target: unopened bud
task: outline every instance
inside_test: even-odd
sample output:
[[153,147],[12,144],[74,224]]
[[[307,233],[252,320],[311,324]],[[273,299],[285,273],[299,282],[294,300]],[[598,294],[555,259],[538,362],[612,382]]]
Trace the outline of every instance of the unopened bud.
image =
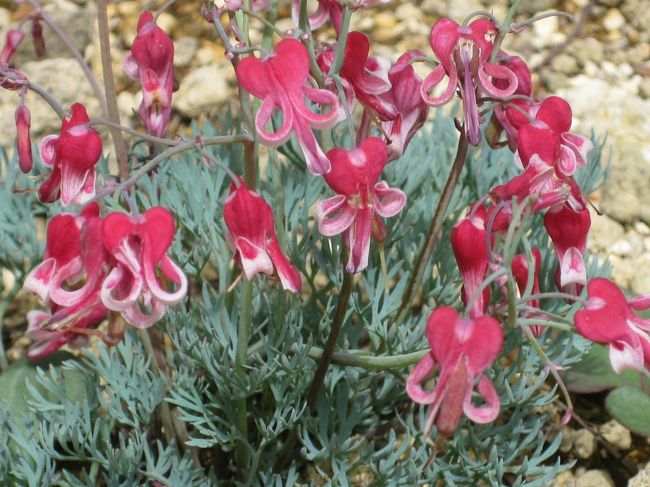
[[43,29],[39,17],[32,17],[32,26],[31,31],[33,42],[35,54],[37,58],[44,58],[46,50],[45,41],[43,35]]
[[4,64],[8,64],[11,59],[22,41],[24,37],[24,33],[20,31],[14,30],[10,30],[6,36],[6,42],[3,48],[0,52],[0,63]]
[[19,105],[15,113],[15,118],[17,130],[17,136],[16,143],[19,165],[22,171],[26,174],[30,172],[33,166],[32,150],[30,134],[31,118],[29,110],[25,105]]

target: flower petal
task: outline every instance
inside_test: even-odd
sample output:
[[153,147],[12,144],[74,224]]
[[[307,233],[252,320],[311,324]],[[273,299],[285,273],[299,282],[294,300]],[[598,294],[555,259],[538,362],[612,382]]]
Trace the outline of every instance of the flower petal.
[[383,217],[391,217],[396,215],[402,210],[406,203],[406,196],[404,192],[398,189],[388,187],[387,182],[381,181],[374,186],[374,189],[376,196],[374,200],[376,212]]
[[431,353],[427,353],[417,364],[410,373],[406,383],[406,392],[413,401],[419,404],[432,404],[440,393],[437,387],[429,393],[422,388],[422,384],[429,375],[434,371],[435,365],[435,361]]
[[273,264],[269,256],[265,250],[255,245],[249,240],[243,237],[237,237],[234,241],[235,246],[238,251],[244,273],[249,280],[253,278],[256,273],[262,272],[268,275],[273,275]]
[[478,391],[485,403],[483,406],[476,407],[472,402],[472,390],[470,387],[467,393],[463,405],[463,409],[464,413],[468,418],[476,423],[483,424],[488,423],[495,420],[499,413],[500,409],[500,399],[491,381],[486,376],[481,376],[478,385]]
[[301,288],[301,277],[299,272],[286,258],[279,246],[277,239],[274,235],[269,242],[267,249],[270,257],[274,264],[284,289],[294,292],[300,292]]
[[355,214],[354,210],[347,204],[347,197],[344,195],[337,195],[335,196],[318,202],[315,208],[315,217],[318,222],[318,228],[320,233],[325,236],[332,236],[337,235],[344,231],[352,224]]

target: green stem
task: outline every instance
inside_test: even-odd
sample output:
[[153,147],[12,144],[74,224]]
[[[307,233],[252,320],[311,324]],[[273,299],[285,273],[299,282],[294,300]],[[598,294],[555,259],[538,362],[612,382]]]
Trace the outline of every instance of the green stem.
[[184,142],[179,139],[175,139],[161,138],[121,125],[109,120],[99,119],[92,119],[89,124],[90,126],[102,125],[117,129],[134,136],[147,141],[166,146],[176,146],[180,145]]
[[317,82],[318,86],[322,88],[324,87],[325,77],[318,64],[315,55],[315,49],[313,41],[313,37],[309,23],[307,11],[307,0],[301,0],[300,6],[299,25],[300,30],[301,30],[307,34],[307,38],[305,41],[309,56],[310,62],[310,70],[312,75]]
[[53,95],[48,92],[45,88],[38,84],[31,81],[28,81],[27,87],[34,92],[40,96],[45,102],[49,104],[52,109],[56,112],[58,117],[62,120],[65,116],[65,110],[56,99]]
[[414,268],[403,296],[401,304],[391,328],[399,326],[405,319],[420,283],[422,277],[427,264],[433,253],[442,235],[442,229],[445,215],[452,198],[454,190],[457,184],[468,154],[468,141],[466,136],[464,130],[460,130],[458,145],[455,159],[442,192],[424,244],[418,256]]
[[315,375],[308,393],[307,400],[309,406],[314,408],[327,371],[331,362],[335,347],[338,341],[339,335],[344,321],[353,287],[354,275],[344,271],[343,281],[329,335],[318,363],[317,369]]
[[490,60],[491,63],[494,63],[501,48],[501,45],[504,39],[506,34],[509,32],[512,19],[518,8],[522,0],[515,0],[510,8],[506,17],[503,23],[499,28],[495,39],[493,45]]
[[346,45],[352,12],[352,9],[345,7],[344,9],[342,23],[340,32],[338,36],[337,50],[335,58],[329,70],[328,77],[332,77],[339,74],[344,62]]
[[[333,352],[331,362],[337,365],[356,367],[373,370],[383,370],[408,367],[417,363],[428,353],[430,353],[430,349],[426,349],[410,353],[390,356],[377,356],[361,354],[338,352]],[[320,347],[311,347],[308,352],[309,357],[315,360],[321,360],[324,352]]]
[[535,326],[537,325],[552,328],[560,329],[560,330],[573,332],[574,331],[573,327],[567,324],[560,323],[553,321],[548,320],[531,318],[532,319],[526,319],[522,318],[517,320],[518,324],[529,326]]

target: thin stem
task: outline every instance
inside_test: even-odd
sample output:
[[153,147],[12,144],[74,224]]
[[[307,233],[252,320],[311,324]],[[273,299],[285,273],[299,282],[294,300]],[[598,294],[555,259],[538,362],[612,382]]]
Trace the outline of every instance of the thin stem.
[[40,96],[43,100],[49,104],[51,108],[55,111],[60,119],[64,118],[66,113],[64,108],[60,104],[53,95],[48,92],[45,88],[38,84],[32,81],[28,81],[27,87],[34,92]]
[[352,12],[352,9],[348,8],[344,8],[342,23],[340,32],[338,36],[337,50],[335,58],[328,73],[328,77],[338,75],[343,65],[348,34]]
[[544,292],[542,293],[532,294],[528,296],[520,298],[520,301],[527,301],[543,299],[563,299],[582,302],[586,302],[586,299],[580,296],[576,296],[571,294],[560,292]]
[[94,119],[90,121],[90,126],[98,125],[102,125],[117,129],[144,140],[167,146],[176,146],[181,145],[184,141],[177,139],[172,139],[156,137],[144,132],[139,131],[113,122],[109,120],[99,119]]
[[573,327],[569,325],[560,323],[553,321],[533,318],[529,319],[519,318],[516,323],[527,326],[542,326],[546,327],[559,329],[565,331],[574,331]]
[[307,37],[305,41],[309,55],[310,63],[310,71],[320,88],[324,87],[325,81],[325,77],[316,60],[313,39],[307,11],[307,0],[301,0],[300,6],[299,25],[300,30],[306,33]]
[[563,17],[569,19],[572,23],[575,19],[574,16],[568,12],[557,11],[553,12],[549,12],[535,16],[527,20],[518,23],[512,24],[511,29],[512,32],[516,32],[521,29],[537,21],[552,17]]
[[156,167],[162,162],[174,156],[186,151],[196,149],[197,145],[202,146],[237,143],[241,142],[250,141],[250,136],[242,134],[236,134],[238,135],[219,136],[208,137],[204,138],[199,141],[187,141],[169,149],[152,159],[137,170],[131,177],[117,185],[105,188],[104,190],[98,191],[97,195],[89,202],[96,201],[106,196],[126,188],[130,186]]
[[486,287],[490,285],[505,274],[508,273],[506,269],[502,267],[488,276],[481,284],[472,294],[465,307],[465,314],[469,314],[476,301],[482,294]]
[[274,24],[262,16],[245,7],[242,7],[242,11],[246,14],[255,18],[264,24],[265,28],[271,30],[275,33],[282,38],[284,37],[284,33],[277,28]]
[[59,38],[65,46],[71,53],[81,68],[102,108],[102,111],[108,116],[109,112],[106,98],[95,75],[79,50],[72,40],[68,35],[43,8],[41,4],[36,0],[30,0],[30,3],[38,10],[38,14],[41,18]]
[[497,18],[490,12],[485,10],[479,10],[473,12],[466,17],[463,22],[461,26],[465,27],[469,24],[470,20],[476,17],[485,17],[491,20],[494,24],[498,26],[499,22]]
[[349,299],[352,292],[354,275],[344,271],[343,281],[332,323],[329,336],[327,340],[320,358],[315,375],[308,393],[307,400],[309,406],[314,408],[327,371],[332,360],[332,358],[345,317],[348,306]]
[[[263,33],[262,47],[263,51],[267,52],[271,51],[273,43],[273,33],[278,31],[275,27],[275,23],[277,19],[280,0],[272,0],[271,9],[267,13],[265,20],[267,20],[268,24],[265,23],[265,27]],[[280,33],[281,37],[284,37],[284,33]]]
[[493,63],[495,62],[497,56],[501,49],[501,45],[506,35],[509,31],[511,22],[522,0],[515,0],[510,8],[506,17],[503,22],[500,26],[497,33],[496,37],[493,43],[492,52],[490,58],[490,62]]
[[[335,352],[332,355],[331,362],[337,365],[344,366],[358,367],[373,370],[383,370],[408,367],[413,365],[420,361],[427,353],[431,353],[429,349],[409,353],[390,356],[377,356],[351,353]],[[308,352],[309,357],[315,360],[321,360],[324,352],[320,347],[311,347]]]
[[463,129],[460,132],[456,156],[437,206],[424,244],[418,256],[414,268],[403,296],[401,304],[391,328],[396,327],[404,321],[421,280],[423,274],[426,266],[442,235],[442,228],[445,215],[452,198],[454,190],[457,184],[468,154],[468,141]]
[[[106,99],[108,118],[115,124],[120,125],[120,119],[117,104],[116,88],[115,88],[110,49],[109,33],[107,9],[107,0],[97,0],[97,17],[99,37],[102,68]],[[113,127],[110,130],[113,141],[120,177],[123,181],[129,178],[128,154],[128,148],[120,130]]]
[[[236,353],[234,366],[235,372],[243,383],[246,378],[246,371],[245,369],[252,322],[252,282],[245,278],[240,287],[240,312],[238,328]],[[243,473],[247,471],[249,460],[249,450],[247,446],[248,431],[247,424],[247,411],[246,396],[236,399],[236,421],[237,427],[241,436],[241,440],[237,444],[235,454],[239,472]]]

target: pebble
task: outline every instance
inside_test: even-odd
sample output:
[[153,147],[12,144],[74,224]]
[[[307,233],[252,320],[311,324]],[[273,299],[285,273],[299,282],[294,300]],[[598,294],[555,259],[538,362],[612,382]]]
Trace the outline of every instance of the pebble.
[[230,65],[223,65],[211,64],[213,65],[202,66],[191,72],[181,81],[178,92],[174,96],[172,100],[172,106],[187,116],[197,116],[202,113],[209,112],[217,107],[217,105],[229,99],[231,95],[226,82],[226,78],[225,69],[230,69]]
[[615,420],[612,420],[599,427],[599,431],[603,438],[613,446],[622,450],[626,450],[630,448],[632,443],[631,434],[629,430]]
[[622,28],[625,23],[625,18],[622,14],[618,9],[613,8],[608,10],[602,20],[602,23],[605,29],[610,32],[618,30]]
[[589,470],[580,475],[576,476],[575,487],[615,487],[615,484],[608,472],[604,470]]
[[594,453],[596,449],[596,438],[594,434],[590,431],[586,429],[581,429],[575,432],[574,443],[573,448],[576,454],[579,458],[586,459],[590,458]]
[[645,465],[645,466],[642,470],[630,480],[627,487],[650,487],[650,462]]
[[192,37],[183,37],[174,41],[174,67],[185,68],[190,66],[195,55],[198,49],[198,40]]

